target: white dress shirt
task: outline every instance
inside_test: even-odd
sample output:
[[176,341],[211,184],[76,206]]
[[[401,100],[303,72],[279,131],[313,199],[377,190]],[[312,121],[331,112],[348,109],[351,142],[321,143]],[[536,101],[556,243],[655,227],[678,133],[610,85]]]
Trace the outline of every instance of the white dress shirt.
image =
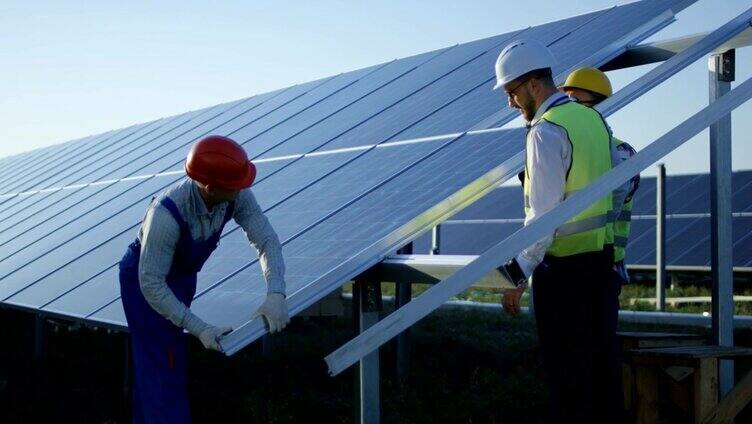
[[[540,105],[533,119],[529,124],[530,128],[526,138],[526,172],[530,186],[529,209],[526,214],[524,225],[528,225],[540,216],[553,208],[564,200],[565,188],[567,172],[571,164],[572,148],[565,129],[545,121],[540,122],[542,115],[555,103],[563,102],[569,100],[564,93],[555,93]],[[548,248],[552,243],[554,234],[552,233],[519,253],[516,259],[526,277],[530,277],[535,269],[542,261]]]

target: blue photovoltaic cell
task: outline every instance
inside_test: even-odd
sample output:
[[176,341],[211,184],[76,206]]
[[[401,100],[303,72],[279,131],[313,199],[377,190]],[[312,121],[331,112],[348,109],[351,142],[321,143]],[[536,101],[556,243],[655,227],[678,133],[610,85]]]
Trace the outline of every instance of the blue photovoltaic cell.
[[[675,266],[710,266],[710,214],[709,174],[667,176],[667,199],[669,214],[682,214],[669,217],[667,224],[667,264]],[[505,238],[515,230],[522,227],[522,223],[457,223],[462,220],[519,219],[524,217],[522,206],[522,192],[519,186],[499,188],[454,216],[451,221],[441,226],[441,254],[479,254]],[[655,265],[655,178],[643,178],[635,200],[634,218],[631,228],[631,235],[626,260],[628,264]],[[744,212],[743,208],[750,206],[750,195],[752,188],[752,171],[739,171],[732,174],[732,200],[734,213]],[[744,267],[750,260],[749,250],[745,250],[745,238],[750,231],[746,226],[751,218],[735,217],[733,221],[734,241],[734,266]],[[429,253],[432,237],[429,231],[414,241],[414,253]]]
[[24,191],[45,189],[66,184],[62,181],[72,173],[89,163],[103,160],[102,154],[122,146],[133,140],[137,140],[153,132],[171,120],[171,118],[166,118],[120,132],[117,134],[98,141],[90,146],[84,151],[80,151],[65,160],[58,160],[57,164],[44,172],[42,178],[35,178],[32,184],[23,189]]
[[[449,48],[403,60],[391,62],[365,76],[340,92],[336,93],[285,121],[284,125],[280,125],[260,133],[253,128],[243,129],[235,135],[246,144],[248,152],[253,157],[264,158],[311,152],[317,146],[322,144],[356,124],[370,115],[379,111],[389,99],[400,99],[410,94],[402,90],[395,92],[392,88],[400,82],[422,73],[424,69],[455,55],[455,48]],[[371,104],[371,108],[363,109],[363,105],[375,97],[383,104]]]
[[[465,225],[444,224],[440,227],[441,245],[440,254],[453,255],[479,255],[489,248],[493,246],[513,233],[522,227],[522,223],[494,223],[490,224],[479,224]],[[431,246],[431,233],[427,233],[414,241],[414,253],[419,254],[429,253]]]
[[326,148],[343,148],[366,143],[360,139],[371,140],[386,136],[385,140],[402,140],[466,130],[483,118],[507,106],[505,98],[490,90],[492,75],[485,70],[492,69],[500,48],[513,39],[520,37],[534,38],[546,44],[552,43],[568,31],[591,23],[606,12],[597,12],[591,14],[583,15],[564,22],[558,22],[528,29],[519,33],[499,36],[487,40],[483,47],[492,46],[482,54],[455,71],[441,77],[427,87],[423,87],[414,94],[397,104],[384,110],[362,125],[326,145]]
[[[37,272],[32,275],[45,274],[53,270],[48,268],[65,262],[65,258],[59,258],[53,261],[41,261],[41,255],[54,253],[55,248],[67,249],[69,247],[52,243],[47,239],[44,244],[36,243],[29,244],[21,243],[21,251],[14,255],[10,260],[0,261],[0,282],[4,276],[24,274],[18,274],[18,267],[28,267],[31,263],[27,260],[33,260],[35,264],[44,264],[44,266],[34,266]],[[93,203],[90,195],[84,194],[84,201],[77,203],[73,209],[66,211],[71,214],[80,216],[74,221],[69,221],[66,225],[72,231],[62,231],[57,228],[54,232],[61,235],[57,240],[68,240],[75,235],[76,230],[81,228],[80,222],[99,222],[92,217],[105,212],[117,211],[121,214],[126,213],[126,209],[102,208],[102,205]],[[128,199],[134,199],[138,202],[150,197],[181,177],[171,177],[159,184],[147,185],[147,192],[151,192],[146,196],[139,191],[133,192],[131,188],[120,184],[110,185],[103,189],[97,185],[93,192],[103,194],[109,204],[123,204],[123,199],[118,197],[124,193],[128,193]],[[127,220],[119,221],[120,227],[107,228],[111,230],[126,228],[132,224]],[[44,228],[35,227],[36,232],[40,234],[47,234]],[[142,180],[137,182],[135,186],[141,188],[146,183]],[[97,235],[97,231],[86,230],[88,236]],[[33,240],[35,235],[26,233],[25,237]],[[109,237],[110,233],[104,233],[98,237],[103,238]],[[240,125],[244,122],[237,119],[233,125]],[[133,203],[129,200],[126,207],[132,207]],[[52,245],[54,250],[39,250],[45,249]],[[123,217],[119,215],[110,220],[116,220]],[[299,97],[303,95],[306,91],[298,92]],[[14,243],[12,248],[18,248],[19,244]],[[188,151],[182,153],[183,158]],[[357,71],[354,75],[358,75]]]
[[[30,230],[9,244],[0,247],[0,281],[8,281],[0,284],[0,298],[4,298],[30,283],[45,286],[35,282],[63,265],[67,264],[92,248],[108,241],[114,235],[125,232],[131,238],[135,237],[137,227],[152,196],[156,192],[169,181],[176,181],[180,176],[163,176],[154,178],[111,183],[107,188],[115,187],[126,192],[133,198],[138,199],[136,203],[126,205],[107,199],[107,190],[88,198],[88,202],[97,202],[98,207],[88,212],[84,219],[92,227],[81,234],[80,218],[74,209],[68,210],[57,216],[56,221],[67,224],[50,232],[37,227]],[[92,265],[96,268],[96,262],[89,263],[87,258],[69,264],[66,269],[83,266],[79,276],[83,276]],[[116,262],[122,254],[122,245],[109,253],[110,261],[101,264]],[[47,279],[54,279],[56,288],[62,288],[67,283],[53,272]],[[99,185],[81,189],[84,194],[88,191],[100,190]],[[258,170],[260,176],[266,172],[266,166],[259,163]],[[104,256],[97,256],[99,261]],[[26,246],[19,250],[18,246]],[[101,246],[98,250],[106,249]]]
[[13,217],[18,218],[30,215],[34,209],[33,207],[36,202],[37,198],[29,195],[31,192],[41,190],[52,190],[66,185],[60,181],[68,175],[70,171],[77,169],[78,165],[101,152],[99,147],[104,146],[108,147],[114,144],[153,130],[159,126],[159,121],[139,128],[135,131],[123,133],[115,137],[110,137],[105,140],[101,140],[97,143],[98,147],[92,147],[90,150],[92,154],[86,154],[82,152],[76,155],[77,160],[71,159],[62,161],[55,167],[45,172],[46,178],[38,179],[38,182],[21,190],[21,194],[12,200],[5,203],[0,207],[0,223],[9,217]]
[[[72,148],[79,143],[85,142],[91,138],[101,136],[101,134],[85,137],[56,145],[43,148],[24,154],[17,155],[8,159],[8,165],[0,173],[1,178],[17,177],[22,172],[30,172],[34,166],[43,163],[58,154]],[[7,188],[2,188],[2,193],[6,192]]]
[[[90,198],[95,194],[109,202],[117,202],[123,205],[128,205],[129,200],[118,197],[130,190],[129,186],[114,185],[93,185],[93,190],[85,191],[79,188],[68,190],[61,190],[54,195],[47,193],[42,193],[30,196],[22,206],[26,208],[33,207],[42,209],[53,216],[61,212],[67,212],[77,217],[80,222],[89,222],[87,214],[97,209],[100,204]],[[99,181],[108,179],[106,174],[132,163],[140,157],[149,157],[153,150],[155,145],[162,146],[169,143],[173,143],[190,133],[198,127],[226,120],[226,113],[232,113],[238,109],[243,110],[258,106],[267,96],[260,98],[253,98],[227,104],[210,110],[208,114],[200,114],[186,124],[159,134],[155,142],[146,144],[143,149],[130,150],[126,155],[119,155],[115,161],[110,163],[108,168],[99,167],[89,173],[90,181]],[[35,215],[25,215],[21,209],[21,215],[26,217],[28,222],[21,223],[27,228],[34,228],[38,232],[47,233],[57,231],[60,225],[77,224],[67,221],[61,223],[59,219],[45,220],[38,224],[32,221],[39,221]],[[13,245],[19,249],[25,248],[27,244],[23,243]],[[174,177],[164,182],[165,186],[178,178]],[[186,145],[190,143],[189,139],[181,142]],[[78,224],[80,229],[86,228]]]
[[[139,140],[137,144],[117,152],[106,160],[102,160],[87,167],[80,169],[74,180],[69,180],[65,184],[80,183],[92,183],[108,179],[107,174],[119,169],[140,157],[148,157],[155,147],[170,141],[203,123],[219,115],[224,111],[231,109],[244,102],[242,101],[210,108],[206,113],[189,114],[187,122],[181,122],[176,126],[170,125]],[[37,195],[30,196],[14,204],[12,209],[5,209],[3,213],[25,218],[31,215],[37,210],[47,210],[64,196],[70,196],[70,191],[60,192],[61,196],[51,196],[41,200]],[[57,188],[64,188],[64,186],[57,186]],[[76,192],[75,187],[72,192]]]
[[[78,202],[73,199],[72,193],[77,189],[68,187],[79,183],[83,181],[92,182],[86,179],[99,170],[109,167],[118,158],[126,155],[140,147],[143,140],[148,139],[155,134],[166,133],[184,124],[192,118],[194,114],[190,113],[181,116],[164,124],[145,133],[124,139],[125,146],[113,146],[111,153],[104,155],[100,155],[77,168],[71,169],[50,185],[48,192],[31,195],[20,196],[12,206],[8,205],[0,213],[0,224],[6,227],[5,233],[0,236],[1,241],[5,236],[10,238],[9,232],[15,235],[23,232],[25,228],[33,227],[55,216],[60,210],[64,210]],[[16,225],[22,221],[22,225]]]
[[[168,124],[159,127],[156,131],[138,136],[132,139],[125,139],[128,143],[126,147],[115,150],[105,157],[83,164],[75,169],[75,173],[67,176],[65,180],[56,182],[55,187],[59,188],[78,183],[89,183],[103,180],[107,173],[118,169],[126,164],[131,163],[135,158],[149,156],[152,150],[164,142],[162,140],[171,140],[193,127],[242,102],[240,101],[209,108],[201,111],[189,113],[180,116],[178,120],[172,121]],[[53,204],[57,198],[53,197],[44,202],[40,202],[38,197],[32,196],[21,201],[17,201],[12,208],[3,208],[0,214],[0,222],[7,215],[26,217],[34,214],[38,210],[46,210]]]
[[[5,179],[17,174],[22,170],[26,169],[31,165],[47,159],[59,151],[66,148],[70,144],[78,142],[84,139],[79,139],[38,149],[4,158],[1,166],[0,167],[0,179]],[[4,193],[7,190],[3,189]]]
[[89,179],[90,173],[99,168],[109,167],[120,157],[142,148],[157,136],[168,132],[184,125],[197,117],[214,109],[214,107],[187,113],[164,119],[133,133],[126,137],[119,137],[111,143],[99,146],[97,150],[66,167],[64,172],[56,173],[55,178],[45,182],[45,188],[50,187],[64,186]]
[[655,264],[655,250],[656,244],[655,221],[650,219],[634,219],[630,225],[631,232],[626,252],[625,262],[628,264],[645,264],[645,262],[640,261],[639,258],[652,258],[652,263]]
[[735,178],[732,188],[733,192],[732,201],[732,212],[752,212],[752,172],[745,172],[744,174],[748,175],[748,178],[741,181],[737,184],[737,180]]
[[[38,156],[24,161],[20,164],[12,166],[3,176],[3,180],[11,183],[15,183],[36,171],[38,167],[46,165],[56,158],[64,157],[68,151],[73,149],[80,144],[105,135],[97,135],[84,138],[73,143],[68,143],[58,146],[53,146],[40,152]],[[3,187],[0,191],[0,195],[4,196],[0,200],[0,207],[14,197],[11,194],[15,192],[8,187]]]
[[699,218],[695,219],[672,219],[667,221],[666,260],[673,265],[695,265],[700,264],[706,266],[710,265],[709,261],[710,245],[710,218]]
[[[0,210],[0,301],[78,318],[111,323],[120,326],[124,324],[116,279],[117,263],[128,243],[133,239],[150,198],[181,177],[182,163],[192,142],[209,133],[226,134],[241,142],[260,167],[254,193],[282,240],[288,270],[286,276],[291,302],[309,303],[326,294],[322,292],[308,298],[297,296],[304,288],[344,266],[348,276],[379,260],[378,254],[365,259],[354,255],[394,247],[385,242],[400,228],[455,193],[472,190],[466,186],[523,150],[523,130],[476,133],[459,137],[446,134],[464,131],[507,107],[503,94],[491,91],[493,63],[501,48],[516,36],[530,37],[550,45],[559,62],[555,72],[562,73],[601,50],[614,56],[624,47],[613,43],[671,7],[677,12],[692,2],[663,0],[635,3],[398,60],[269,93],[101,135],[98,142],[86,139],[61,147],[76,157],[63,165],[45,151],[46,162],[17,177],[16,187],[52,188],[49,192],[9,196]],[[267,292],[254,255],[243,233],[232,223],[226,227],[219,249],[199,276],[199,293],[194,308],[211,323],[238,326],[246,321]],[[521,216],[519,191],[498,210]],[[447,235],[456,233],[464,245],[471,241],[460,225],[443,227]],[[510,224],[498,233],[502,238],[515,228]],[[657,21],[644,31],[646,36],[661,25]],[[12,173],[10,166],[0,162],[0,172]],[[470,209],[458,215],[471,219]],[[171,175],[149,176],[174,171]]]
[[[461,211],[451,219],[456,220],[479,219],[494,219],[498,218],[507,219],[519,219],[524,218],[524,210],[521,206],[524,201],[522,189],[520,185],[502,187],[492,192],[475,202],[465,209]],[[512,179],[517,183],[518,179]]]
[[[738,262],[739,266],[752,267],[752,258],[749,254],[752,250],[752,217],[747,217],[743,218],[738,218],[734,220],[734,254],[735,264]],[[737,251],[742,254],[738,256]]]
[[47,161],[36,164],[28,169],[28,172],[18,175],[7,181],[7,192],[21,192],[34,189],[37,185],[37,181],[43,181],[48,178],[66,162],[73,162],[81,155],[85,155],[88,150],[95,148],[99,144],[106,143],[113,139],[120,137],[124,137],[144,126],[150,125],[148,124],[142,124],[129,127],[109,133],[90,138],[83,142],[73,144],[65,152],[61,152],[59,156],[51,158]]

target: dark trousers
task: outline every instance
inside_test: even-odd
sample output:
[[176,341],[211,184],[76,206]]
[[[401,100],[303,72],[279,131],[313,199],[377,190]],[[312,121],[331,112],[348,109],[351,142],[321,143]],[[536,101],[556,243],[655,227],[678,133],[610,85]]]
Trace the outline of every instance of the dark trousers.
[[533,287],[535,315],[545,370],[550,380],[551,393],[552,421],[564,423],[621,423],[622,406],[620,356],[620,347],[615,335],[619,308],[618,297],[621,285],[612,269],[613,254],[609,251],[572,255],[565,258],[546,257],[533,273]]

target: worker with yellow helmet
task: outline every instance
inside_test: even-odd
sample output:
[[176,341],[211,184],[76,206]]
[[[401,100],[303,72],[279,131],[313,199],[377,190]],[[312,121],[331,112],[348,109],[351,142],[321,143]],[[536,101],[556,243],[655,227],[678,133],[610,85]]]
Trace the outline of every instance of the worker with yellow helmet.
[[[639,173],[618,190],[613,193],[614,204],[612,218],[613,231],[614,257],[615,261],[614,270],[624,283],[629,282],[629,276],[624,264],[625,250],[630,232],[631,214],[633,203],[633,197],[639,186],[640,178]],[[593,107],[613,94],[611,83],[605,73],[596,68],[589,67],[574,70],[559,88],[571,98],[586,106]],[[612,136],[612,150],[616,154],[612,164],[614,166],[636,154],[636,150],[629,144]]]
[[[543,358],[543,364],[551,385],[551,410],[554,422],[619,422],[621,411],[615,386],[618,369],[614,366],[615,328],[611,321],[617,288],[613,277],[613,246],[609,244],[609,219],[613,206],[612,194],[608,194],[558,228],[555,232],[533,244],[498,269],[518,288],[504,290],[502,300],[504,311],[519,314],[521,297],[531,276],[535,317]],[[611,135],[607,123],[597,111],[571,99],[558,90],[551,77],[555,61],[549,49],[535,40],[515,40],[502,50],[496,62],[497,87],[504,90],[510,107],[520,110],[527,123],[524,193],[525,226],[554,208],[571,194],[587,186],[612,169]]]
[[[609,223],[610,227],[610,237],[614,247],[614,271],[613,276],[618,287],[629,282],[629,276],[624,263],[625,250],[630,232],[631,213],[633,205],[633,197],[639,186],[640,177],[638,173],[630,180],[612,193],[613,208]],[[571,98],[588,107],[593,107],[612,96],[613,92],[611,84],[606,74],[596,68],[588,67],[574,70],[559,88]],[[630,145],[612,135],[612,165],[615,166],[636,154],[636,150]],[[609,322],[616,328],[619,307],[618,300],[619,289],[615,297],[609,300],[613,306]],[[617,396],[622,397],[620,376],[617,370],[617,376],[614,380],[614,390]],[[621,360],[621,354],[618,344],[614,351],[614,365],[618,370]]]

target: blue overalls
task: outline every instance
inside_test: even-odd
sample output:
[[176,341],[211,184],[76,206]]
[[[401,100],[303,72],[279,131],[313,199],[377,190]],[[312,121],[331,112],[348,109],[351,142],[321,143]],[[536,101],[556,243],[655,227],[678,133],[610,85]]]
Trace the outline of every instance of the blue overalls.
[[[120,284],[122,301],[130,333],[134,372],[133,397],[133,423],[189,423],[190,417],[187,390],[187,357],[186,340],[182,330],[153,309],[144,298],[140,287],[138,273],[141,245],[138,237],[128,248],[120,263]],[[224,226],[233,217],[234,203],[230,202],[226,210],[221,229],[204,241],[196,241],[192,239],[188,225],[181,215],[175,203],[168,197],[164,197],[159,203],[168,210],[180,227],[180,237],[175,250],[172,264],[166,279],[168,286],[179,300],[189,307],[196,292],[197,274],[207,259],[216,248]]]

